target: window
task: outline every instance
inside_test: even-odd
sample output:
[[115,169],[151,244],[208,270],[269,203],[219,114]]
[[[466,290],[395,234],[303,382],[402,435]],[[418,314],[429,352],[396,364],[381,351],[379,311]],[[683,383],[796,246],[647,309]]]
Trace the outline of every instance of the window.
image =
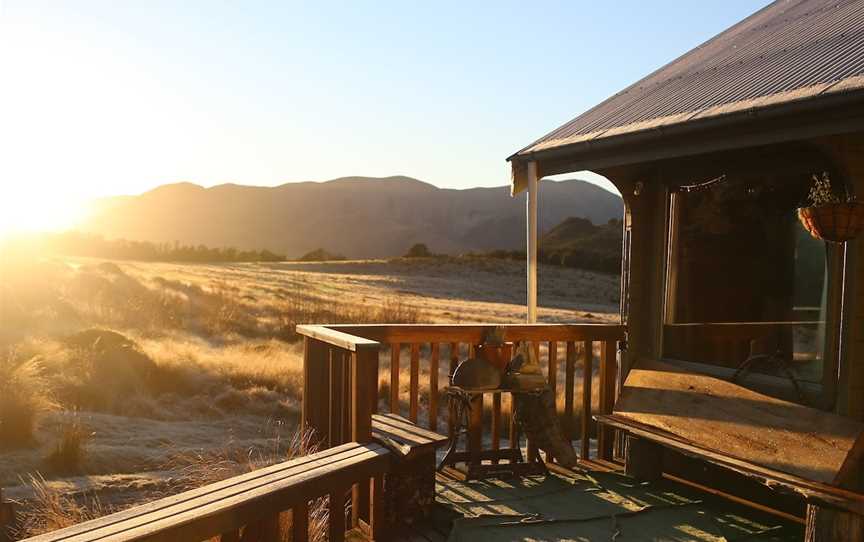
[[822,385],[831,377],[836,357],[836,338],[831,333],[831,325],[839,321],[838,280],[832,279],[843,266],[839,249],[810,237],[797,221],[796,209],[804,202],[810,185],[809,175],[761,178],[731,177],[693,190],[676,190],[671,193],[663,357],[700,363],[727,370],[722,372],[748,383],[756,373],[784,380],[796,390],[807,383]]

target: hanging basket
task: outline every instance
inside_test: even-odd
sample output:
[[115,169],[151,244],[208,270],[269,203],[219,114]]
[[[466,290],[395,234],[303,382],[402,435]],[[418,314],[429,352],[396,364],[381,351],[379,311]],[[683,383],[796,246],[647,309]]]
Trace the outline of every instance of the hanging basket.
[[864,203],[853,201],[842,203],[831,203],[818,206],[804,207],[798,209],[798,216],[801,223],[804,227],[814,238],[837,243],[852,240],[864,229]]

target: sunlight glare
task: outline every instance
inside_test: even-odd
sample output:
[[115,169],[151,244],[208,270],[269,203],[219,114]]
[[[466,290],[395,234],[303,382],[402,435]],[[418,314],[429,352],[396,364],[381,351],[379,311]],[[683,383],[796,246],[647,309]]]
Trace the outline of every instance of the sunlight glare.
[[87,216],[88,206],[86,201],[59,197],[59,195],[41,194],[36,191],[24,191],[19,187],[13,188],[2,187],[0,191],[0,238],[13,234],[20,233],[51,231],[61,231],[69,229],[81,222]]

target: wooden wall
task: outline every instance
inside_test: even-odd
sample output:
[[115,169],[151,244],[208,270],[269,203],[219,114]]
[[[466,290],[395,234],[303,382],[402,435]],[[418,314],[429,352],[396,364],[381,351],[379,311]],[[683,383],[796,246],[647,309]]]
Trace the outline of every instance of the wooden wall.
[[[699,178],[701,161],[717,163],[718,155],[693,156],[682,159],[617,167],[597,171],[615,184],[625,200],[625,227],[630,227],[629,283],[623,286],[627,296],[625,322],[628,326],[628,350],[622,357],[622,379],[638,357],[660,357],[665,271],[665,247],[667,232],[667,197],[666,186],[686,179]],[[852,271],[847,283],[846,301],[847,332],[845,358],[842,363],[836,412],[864,421],[864,239],[848,243],[848,269]],[[767,151],[775,160],[778,155],[783,158],[785,167],[809,169],[822,167],[801,152],[803,147],[812,149],[830,160],[844,178],[852,181],[860,198],[864,201],[864,132],[773,146]],[[771,162],[759,159],[766,149],[744,149],[738,152],[742,162],[754,168],[769,167]],[[729,160],[730,152],[719,160]]]

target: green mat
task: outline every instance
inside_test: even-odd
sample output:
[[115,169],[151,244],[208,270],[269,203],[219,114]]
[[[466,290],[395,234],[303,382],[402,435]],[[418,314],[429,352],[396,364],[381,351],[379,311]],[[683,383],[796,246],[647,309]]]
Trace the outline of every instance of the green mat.
[[700,492],[686,486],[666,481],[650,484],[639,484],[617,473],[592,473],[587,475],[534,477],[518,479],[467,482],[449,481],[438,485],[438,502],[465,517],[454,520],[450,542],[522,541],[707,541],[789,541],[802,539],[802,526]]

